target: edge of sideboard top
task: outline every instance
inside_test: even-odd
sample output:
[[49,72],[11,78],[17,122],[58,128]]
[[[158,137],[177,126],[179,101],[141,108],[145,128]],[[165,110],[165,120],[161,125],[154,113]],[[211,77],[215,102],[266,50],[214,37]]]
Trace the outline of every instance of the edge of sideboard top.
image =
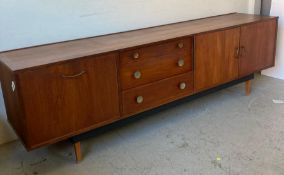
[[51,64],[93,55],[97,55],[114,51],[122,50],[134,47],[148,44],[197,34],[211,31],[233,27],[271,19],[278,19],[278,17],[245,14],[239,13],[232,13],[228,14],[181,22],[159,26],[112,34],[88,38],[69,41],[21,49],[2,52],[0,52],[0,63],[4,64],[12,71],[17,71]]

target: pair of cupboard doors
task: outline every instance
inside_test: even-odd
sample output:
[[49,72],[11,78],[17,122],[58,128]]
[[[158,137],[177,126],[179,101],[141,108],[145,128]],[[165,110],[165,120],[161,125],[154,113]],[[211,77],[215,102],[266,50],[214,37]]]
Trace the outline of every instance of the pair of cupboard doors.
[[274,66],[276,33],[277,29],[277,20],[269,20],[256,23],[244,25],[242,26],[228,29],[215,31],[207,33],[199,34],[195,36],[195,47],[194,52],[195,56],[194,63],[194,88],[196,93],[236,79],[264,69],[270,67]]

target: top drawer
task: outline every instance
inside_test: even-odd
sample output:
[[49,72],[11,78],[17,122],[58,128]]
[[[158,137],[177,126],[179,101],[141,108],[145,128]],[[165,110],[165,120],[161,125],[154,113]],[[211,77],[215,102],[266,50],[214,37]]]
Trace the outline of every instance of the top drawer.
[[192,45],[193,39],[191,38],[181,38],[183,39],[171,40],[173,41],[164,42],[153,45],[148,46],[139,48],[137,49],[121,52],[120,57],[120,65],[123,65],[139,61],[144,61],[151,58],[156,57],[158,57],[171,54],[175,54],[184,55],[188,53],[188,52],[192,53]]

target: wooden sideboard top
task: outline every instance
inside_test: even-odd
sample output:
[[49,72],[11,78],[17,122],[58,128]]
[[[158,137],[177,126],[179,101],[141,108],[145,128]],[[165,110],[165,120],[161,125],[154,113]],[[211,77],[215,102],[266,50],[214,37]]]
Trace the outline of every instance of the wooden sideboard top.
[[8,51],[0,53],[0,61],[13,71],[17,71],[25,69],[73,59],[88,56],[110,52],[157,42],[201,33],[220,29],[227,28],[269,19],[276,18],[276,17],[261,16],[236,13],[200,19],[172,24],[125,32],[101,36],[76,40],[58,43],[27,48],[16,50]]

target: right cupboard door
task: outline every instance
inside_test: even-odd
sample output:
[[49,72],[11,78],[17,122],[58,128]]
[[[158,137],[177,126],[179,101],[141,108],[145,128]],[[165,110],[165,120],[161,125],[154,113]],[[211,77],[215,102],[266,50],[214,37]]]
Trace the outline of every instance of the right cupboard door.
[[277,20],[273,19],[268,21],[260,22],[247,25],[241,27],[240,51],[239,75],[239,78],[261,70],[274,66],[275,50],[275,46],[277,26]]

